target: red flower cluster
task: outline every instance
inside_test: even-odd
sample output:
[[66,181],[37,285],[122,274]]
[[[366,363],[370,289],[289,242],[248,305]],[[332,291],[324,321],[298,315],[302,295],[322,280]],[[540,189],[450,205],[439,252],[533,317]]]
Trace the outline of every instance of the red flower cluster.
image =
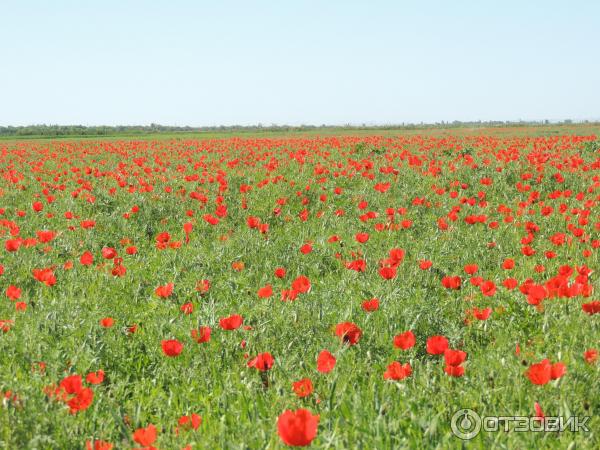
[[549,381],[561,378],[566,372],[566,367],[563,363],[559,362],[552,364],[547,358],[538,363],[532,364],[527,371],[526,374],[529,379],[533,384],[540,385],[547,384]]
[[[44,389],[45,393],[51,398],[65,403],[69,408],[70,413],[74,414],[90,407],[94,398],[94,394],[91,388],[84,387],[81,375],[73,374],[62,379],[58,386],[49,386]],[[91,373],[86,377],[86,381],[91,384],[100,384],[104,378],[104,371],[99,371],[96,373]]]

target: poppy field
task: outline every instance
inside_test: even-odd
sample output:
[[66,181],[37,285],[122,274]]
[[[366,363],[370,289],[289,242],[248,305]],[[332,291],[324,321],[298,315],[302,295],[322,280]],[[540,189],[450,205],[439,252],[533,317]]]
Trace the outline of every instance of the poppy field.
[[479,448],[597,448],[600,444],[600,301],[598,279],[600,244],[600,143],[594,135],[521,136],[412,134],[403,136],[347,136],[198,139],[40,141],[0,143],[0,449],[270,449],[304,446],[327,449],[459,448],[466,443],[453,434],[450,423],[454,412],[468,407],[482,416],[528,416],[543,424],[547,417],[588,417],[588,431],[481,432],[467,444]]

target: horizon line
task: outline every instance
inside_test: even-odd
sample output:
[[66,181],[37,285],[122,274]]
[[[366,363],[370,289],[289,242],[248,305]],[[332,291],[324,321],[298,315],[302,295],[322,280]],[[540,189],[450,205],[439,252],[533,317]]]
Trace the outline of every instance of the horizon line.
[[135,128],[172,128],[195,129],[236,128],[261,128],[265,129],[274,128],[396,128],[422,126],[482,125],[519,125],[526,124],[537,125],[600,124],[600,118],[572,119],[566,118],[564,119],[529,119],[507,120],[496,119],[492,120],[444,120],[432,122],[427,121],[411,122],[406,121],[400,122],[358,122],[336,123],[324,123],[320,124],[310,123],[291,124],[287,123],[266,123],[260,122],[249,124],[182,125],[151,122],[146,124],[137,123],[121,124],[100,124],[64,123],[32,123],[24,125],[0,125],[0,129],[17,129],[43,127],[53,128],[66,127],[91,128],[116,128],[120,127]]

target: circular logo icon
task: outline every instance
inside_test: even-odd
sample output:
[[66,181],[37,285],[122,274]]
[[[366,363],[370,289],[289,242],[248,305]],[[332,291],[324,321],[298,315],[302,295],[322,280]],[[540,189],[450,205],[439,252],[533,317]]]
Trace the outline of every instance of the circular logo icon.
[[463,440],[469,440],[474,438],[480,432],[482,423],[480,416],[474,411],[470,409],[461,409],[452,416],[451,423],[451,428],[454,435]]

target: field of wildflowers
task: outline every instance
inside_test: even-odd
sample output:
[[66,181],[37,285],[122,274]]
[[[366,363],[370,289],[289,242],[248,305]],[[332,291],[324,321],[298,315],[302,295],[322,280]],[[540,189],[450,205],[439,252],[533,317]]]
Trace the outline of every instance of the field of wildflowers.
[[598,447],[600,396],[600,305],[597,272],[600,260],[600,144],[596,136],[567,134],[553,137],[472,135],[414,136],[332,136],[320,137],[24,142],[0,143],[0,394],[0,448],[72,448],[251,449],[309,445],[313,448],[450,448],[464,445],[451,431],[450,420],[455,411],[468,407],[483,415],[554,416],[589,416],[588,432],[480,433],[469,443],[480,448]]

